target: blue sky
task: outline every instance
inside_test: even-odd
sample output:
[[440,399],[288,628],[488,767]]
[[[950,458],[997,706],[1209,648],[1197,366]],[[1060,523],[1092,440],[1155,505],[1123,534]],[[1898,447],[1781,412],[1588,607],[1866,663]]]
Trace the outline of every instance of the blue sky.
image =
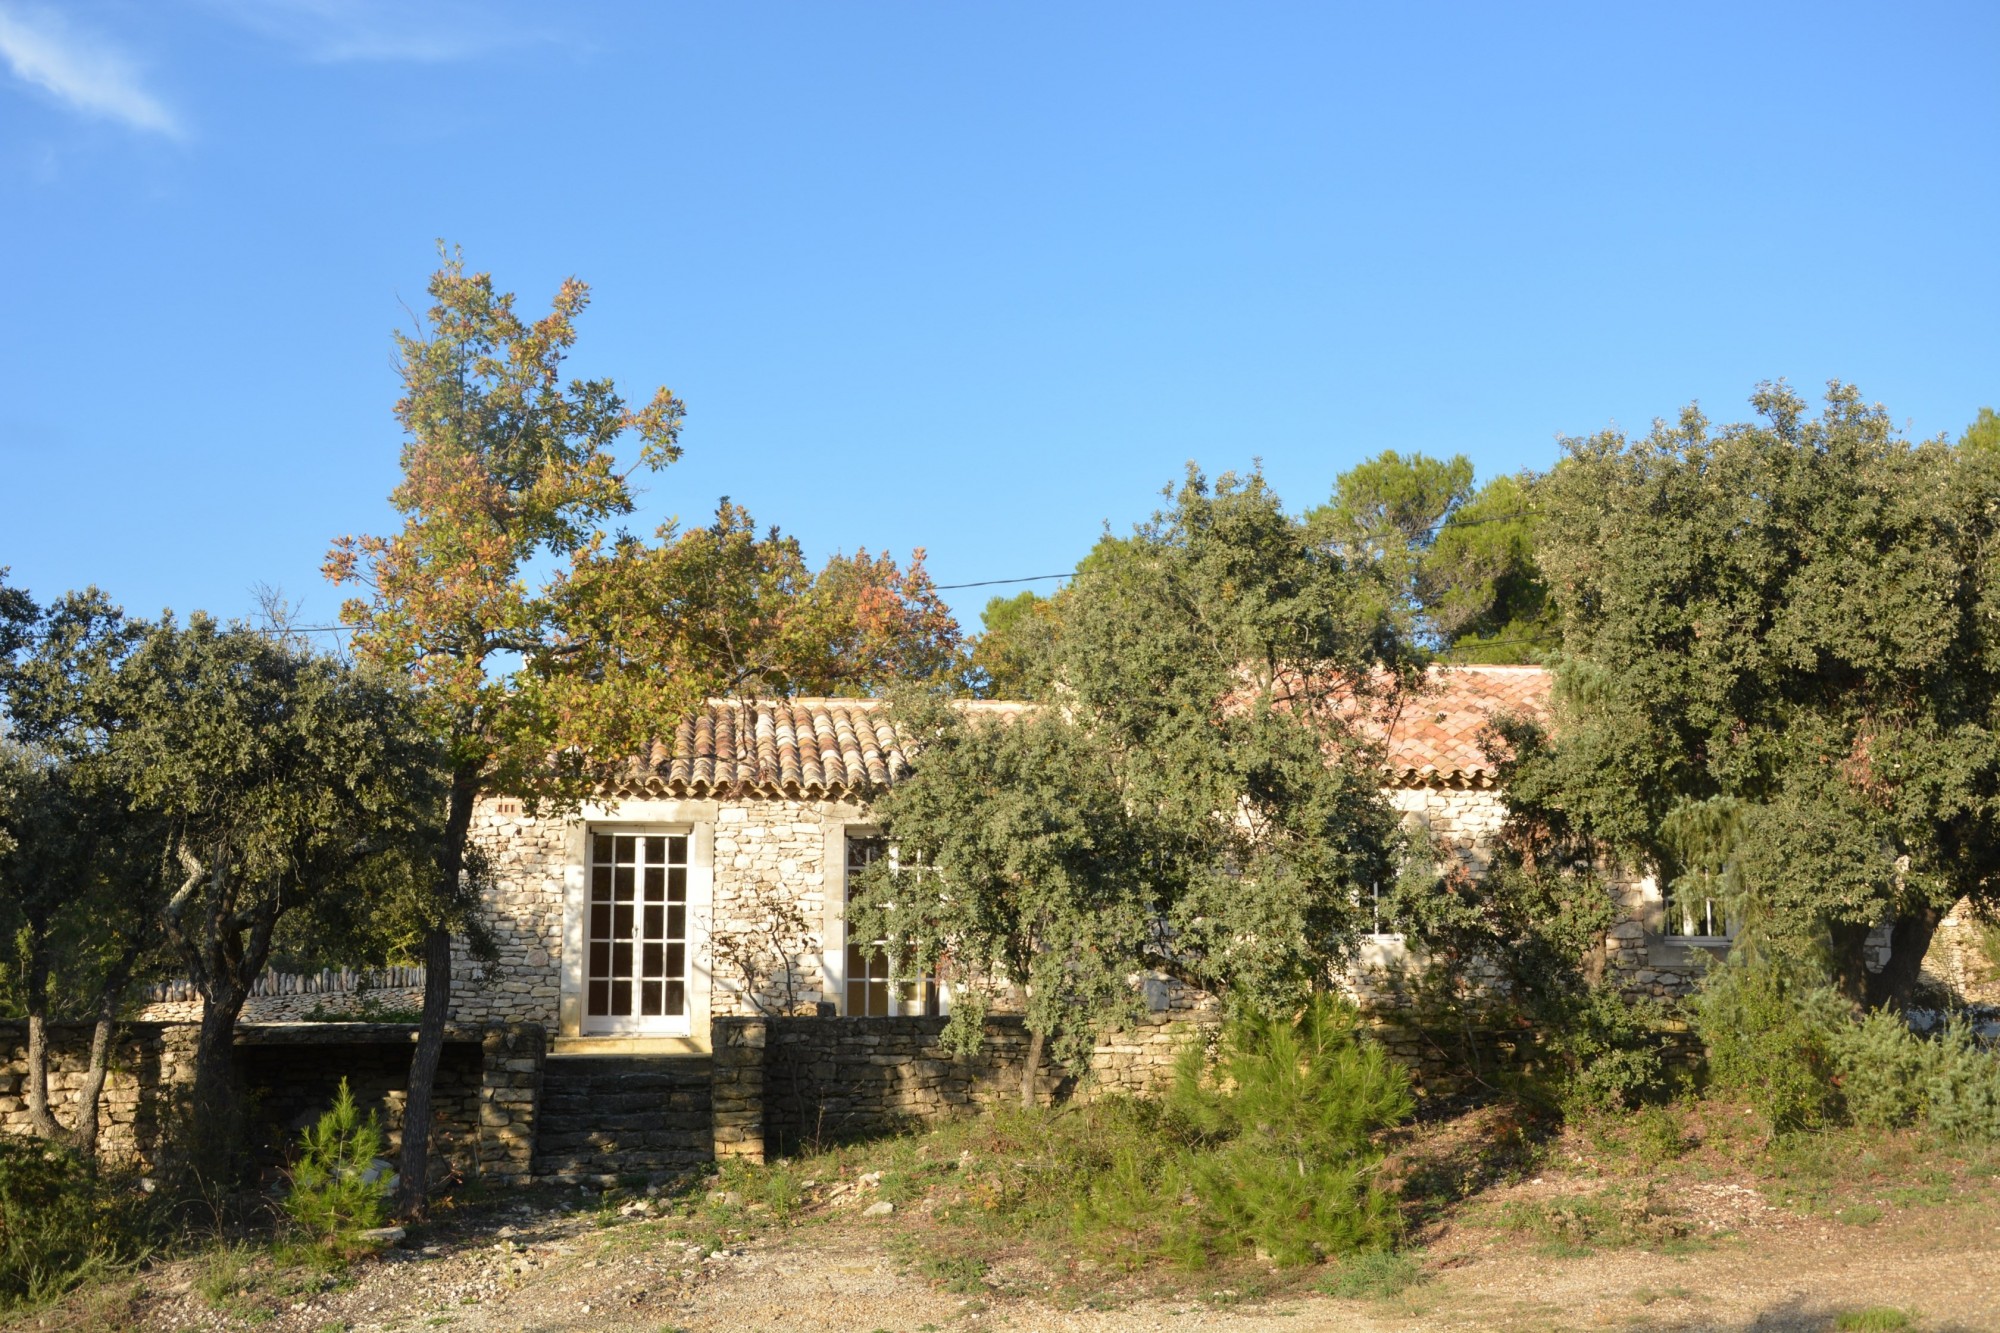
[[[1190,458],[1218,471],[1259,459],[1293,505],[1321,501],[1338,471],[1385,448],[1469,454],[1483,475],[1550,464],[1557,436],[1646,423],[1692,399],[1732,420],[1759,379],[1853,380],[1918,434],[1957,433],[2000,387],[2000,5],[1964,5],[578,4],[396,3],[392,0],[0,0],[0,566],[42,596],[95,581],[133,608],[250,612],[254,583],[278,584],[318,620],[337,605],[316,570],[332,535],[386,529],[398,446],[389,333],[418,306],[442,236],[536,308],[569,272],[596,288],[575,365],[643,396],[665,382],[689,403],[684,462],[652,479],[637,526],[703,518],[725,492],[814,551],[925,547],[940,583],[1067,570],[1108,522],[1123,531]],[[951,594],[969,623],[992,589]]]

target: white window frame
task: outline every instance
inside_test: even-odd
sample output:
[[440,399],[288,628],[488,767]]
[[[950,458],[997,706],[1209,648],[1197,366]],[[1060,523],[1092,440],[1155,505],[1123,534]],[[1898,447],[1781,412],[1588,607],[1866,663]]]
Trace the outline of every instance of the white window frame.
[[[1698,923],[1712,928],[1706,933],[1695,931],[1698,918],[1679,904],[1671,893],[1662,893],[1662,933],[1665,938],[1678,942],[1710,945],[1729,942],[1736,933],[1725,917],[1722,903],[1714,898],[1701,898],[1701,914]],[[1723,928],[1718,932],[1712,929],[1718,925]],[[1677,923],[1682,929],[1675,929]]]
[[[583,825],[582,885],[577,926],[581,948],[578,960],[579,992],[578,1033],[588,1037],[691,1037],[696,1016],[699,967],[696,961],[700,935],[696,913],[703,897],[700,870],[703,852],[693,823],[593,821]],[[682,1006],[680,1015],[590,1015],[589,1006],[592,891],[595,837],[677,837],[686,838],[685,887],[683,927]],[[644,909],[635,900],[635,916]]]
[[[857,886],[851,883],[850,848],[856,842],[881,842],[894,870],[899,865],[896,845],[888,841],[877,827],[866,825],[848,825],[841,829],[838,850],[840,916],[837,948],[829,950],[826,965],[833,1000],[838,1013],[844,1016],[905,1017],[941,1016],[949,1013],[949,990],[935,975],[915,979],[899,978],[892,966],[884,980],[886,1013],[881,1015],[854,1014],[850,993],[850,958],[853,950],[861,946],[851,939],[846,908]],[[902,992],[913,984],[920,986],[918,1003],[911,1005]]]

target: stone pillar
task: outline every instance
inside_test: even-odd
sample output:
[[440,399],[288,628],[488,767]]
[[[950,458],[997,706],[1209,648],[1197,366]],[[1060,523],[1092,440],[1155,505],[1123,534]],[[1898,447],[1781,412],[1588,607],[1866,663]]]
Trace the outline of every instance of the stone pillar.
[[764,1018],[715,1018],[711,1023],[713,1152],[716,1159],[737,1158],[760,1164],[765,1161],[764,1068],[768,1028]]
[[487,1026],[482,1035],[482,1057],[475,1159],[479,1175],[493,1184],[526,1184],[532,1172],[536,1125],[546,1045],[546,1032],[538,1022]]

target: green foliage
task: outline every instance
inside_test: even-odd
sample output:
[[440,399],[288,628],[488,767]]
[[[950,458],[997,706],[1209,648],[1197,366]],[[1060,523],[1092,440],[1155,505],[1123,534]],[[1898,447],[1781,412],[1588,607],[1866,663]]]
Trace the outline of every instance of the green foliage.
[[1848,1115],[1856,1125],[1873,1130],[1895,1129],[1915,1123],[1925,1112],[1924,1082],[1927,1044],[1915,1037],[1901,1017],[1885,1009],[1868,1013],[1856,1022],[1838,1021],[1845,1016],[1834,1014],[1828,1042],[1831,1059],[1838,1073],[1840,1095]]
[[1834,1326],[1838,1333],[1892,1333],[1917,1327],[1916,1318],[1898,1307],[1874,1306],[1840,1313],[1836,1318]]
[[[1511,780],[1520,795],[1563,809],[1579,833],[1672,881],[1715,866],[1683,866],[1673,816],[1687,807],[1726,799],[1740,812],[1724,869],[1783,927],[1833,944],[1837,984],[1855,1002],[1906,998],[1938,911],[1966,893],[1983,897],[2000,840],[2000,672],[1988,627],[2000,590],[2000,453],[1901,438],[1887,411],[1836,383],[1816,416],[1786,385],[1762,385],[1752,399],[1762,420],[1716,429],[1693,407],[1638,441],[1614,432],[1565,442],[1566,458],[1536,487],[1540,562],[1560,596],[1565,651],[1557,674],[1557,739],[1524,756]],[[1888,969],[1871,981],[1861,964],[1866,932],[1885,917],[1911,923]]]
[[1260,475],[1207,477],[1191,469],[1168,506],[1119,544],[1102,543],[1065,593],[1061,662],[1064,707],[1116,777],[1130,809],[1144,812],[1154,830],[1151,876],[1173,936],[1175,962],[1214,987],[1233,989],[1276,1012],[1302,1001],[1352,945],[1360,893],[1389,878],[1400,828],[1380,795],[1376,753],[1348,725],[1352,700],[1405,684],[1417,666],[1377,577],[1314,541],[1305,523],[1290,517]]
[[1857,1015],[1828,984],[1824,973],[1794,959],[1753,953],[1730,960],[1708,977],[1695,1003],[1700,1029],[1709,1047],[1712,1086],[1747,1097],[1780,1134],[1819,1129],[1845,1120],[1878,1132],[1915,1124],[1945,1138],[2000,1143],[2000,1053],[1981,1045],[1961,1022],[1948,1023],[1935,1037],[1918,1037],[1898,1015],[1886,1010]]
[[974,639],[968,668],[973,692],[983,697],[1001,699],[1043,699],[1053,683],[1060,623],[1059,598],[1045,598],[1032,591],[1024,591],[1010,598],[990,598],[982,613],[982,632]]
[[1460,661],[1499,663],[1536,661],[1553,646],[1555,637],[1546,589],[1535,561],[1535,519],[1532,475],[1497,477],[1474,494],[1472,464],[1461,454],[1445,462],[1418,453],[1407,457],[1388,451],[1338,476],[1330,503],[1306,515],[1314,536],[1383,581],[1408,632],[1422,643]]
[[388,1182],[385,1175],[369,1176],[374,1162],[384,1149],[384,1135],[373,1111],[363,1117],[344,1077],[333,1105],[314,1124],[303,1131],[284,1206],[292,1221],[318,1242],[332,1244],[351,1239],[356,1232],[381,1226],[386,1212]]
[[1218,1061],[1209,1071],[1198,1047],[1185,1055],[1168,1103],[1169,1113],[1193,1130],[1201,1147],[1186,1158],[1182,1176],[1200,1204],[1203,1226],[1224,1245],[1253,1247],[1288,1265],[1380,1246],[1395,1236],[1396,1218],[1392,1197],[1374,1187],[1372,1175],[1383,1154],[1375,1139],[1379,1131],[1404,1121],[1415,1108],[1407,1074],[1377,1045],[1358,1038],[1353,1010],[1322,997],[1291,1021],[1245,1012],[1225,1025]]
[[1740,1095],[1752,1104],[1780,1135],[1823,1128],[1839,1114],[1832,1034],[1847,1018],[1845,1008],[1820,976],[1774,959],[1757,960],[1738,955],[1710,973],[1695,1001],[1696,1024],[1708,1047],[1711,1087]]
[[49,1298],[93,1274],[136,1258],[144,1246],[144,1220],[77,1156],[65,1150],[9,1134],[0,1136],[0,1308]]
[[883,795],[875,809],[883,827],[899,844],[898,858],[874,863],[849,911],[858,937],[888,939],[911,974],[940,971],[959,996],[944,1037],[959,1050],[977,1047],[984,1017],[983,997],[994,983],[1026,984],[1028,1028],[1049,1042],[1049,1054],[1080,1072],[1103,1028],[1136,1016],[1138,1000],[1126,979],[1137,966],[1148,933],[1147,826],[1129,811],[1113,774],[1082,731],[1051,711],[1014,719],[970,720],[943,700],[911,698],[898,706],[900,724],[927,738],[915,775]]
[[[1095,1031],[1133,1012],[1129,973],[1152,961],[1277,1013],[1325,986],[1354,941],[1359,893],[1390,875],[1399,826],[1381,796],[1375,753],[1348,723],[1353,698],[1405,684],[1417,661],[1398,638],[1378,581],[1315,543],[1258,476],[1207,478],[1192,469],[1168,506],[1127,538],[1100,542],[1064,594],[1050,677],[1055,704],[1031,717],[959,716],[933,696],[897,698],[898,726],[921,740],[912,774],[881,798],[876,813],[916,874],[875,867],[857,920],[923,966],[935,964],[1026,985],[1030,1030],[1050,1037],[1074,1067]],[[980,988],[967,987],[954,1015],[953,1035],[977,1032]]]
[[2000,451],[2000,414],[1990,406],[1979,409],[1974,421],[1967,426],[1959,441],[1959,446],[1964,449],[1979,449],[1989,451]]
[[1953,1024],[1927,1044],[1922,1069],[1921,1097],[1925,1121],[1934,1132],[1955,1139],[2000,1142],[2000,1052],[1980,1045],[1963,1025]]
[[[1505,1083],[1533,1102],[1575,1113],[1629,1107],[1664,1093],[1668,1079],[1660,1051],[1658,1007],[1629,1000],[1593,982],[1586,964],[1615,916],[1608,887],[1586,856],[1561,845],[1541,819],[1547,813],[1519,806],[1485,876],[1476,880],[1423,832],[1413,832],[1402,870],[1387,897],[1387,910],[1423,961],[1403,982],[1412,1010],[1437,1032],[1463,1035],[1456,1053],[1463,1067],[1489,1083]],[[1525,1076],[1489,1068],[1474,1033],[1509,1027],[1534,1036],[1534,1058]]]
[[1419,569],[1418,593],[1429,617],[1448,644],[1444,654],[1449,660],[1470,663],[1516,663],[1544,661],[1559,645],[1559,622],[1536,554],[1540,521],[1535,503],[1535,475],[1497,476],[1448,516]]

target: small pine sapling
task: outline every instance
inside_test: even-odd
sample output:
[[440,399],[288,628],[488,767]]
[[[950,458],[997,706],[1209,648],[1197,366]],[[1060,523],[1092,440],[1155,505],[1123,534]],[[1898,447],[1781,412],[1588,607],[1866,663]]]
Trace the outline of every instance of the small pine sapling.
[[383,1224],[391,1178],[374,1166],[386,1143],[375,1112],[363,1116],[344,1077],[332,1107],[301,1134],[300,1155],[291,1173],[292,1187],[284,1205],[292,1220],[315,1240],[331,1243]]

